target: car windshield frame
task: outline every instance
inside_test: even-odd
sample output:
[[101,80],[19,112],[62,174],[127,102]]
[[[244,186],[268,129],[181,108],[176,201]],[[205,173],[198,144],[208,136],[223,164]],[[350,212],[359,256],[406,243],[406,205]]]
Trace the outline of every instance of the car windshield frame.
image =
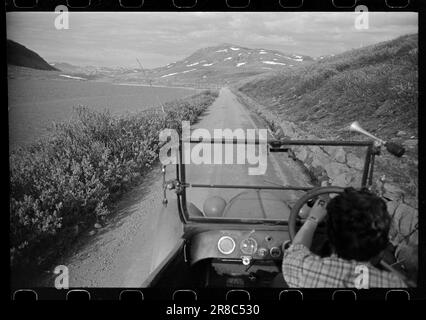
[[201,138],[197,139],[191,138],[183,139],[179,136],[178,155],[178,160],[176,166],[176,180],[178,187],[176,191],[177,197],[177,203],[180,219],[184,224],[193,223],[215,223],[238,224],[248,224],[253,225],[257,224],[266,225],[288,225],[288,220],[267,219],[216,217],[203,217],[191,216],[188,211],[186,188],[220,188],[243,189],[266,190],[298,190],[307,192],[318,188],[318,186],[306,187],[286,185],[280,186],[258,185],[233,185],[192,183],[186,180],[186,165],[183,160],[183,143],[197,144],[200,143],[241,144],[257,144],[266,143],[268,147],[268,152],[285,152],[282,146],[325,146],[358,147],[365,147],[366,150],[362,172],[361,188],[367,188],[372,185],[374,162],[375,156],[377,153],[374,141],[370,140],[364,141],[360,140],[356,141],[314,140],[302,140],[272,139],[262,140],[256,139],[252,140],[230,139],[205,139]]

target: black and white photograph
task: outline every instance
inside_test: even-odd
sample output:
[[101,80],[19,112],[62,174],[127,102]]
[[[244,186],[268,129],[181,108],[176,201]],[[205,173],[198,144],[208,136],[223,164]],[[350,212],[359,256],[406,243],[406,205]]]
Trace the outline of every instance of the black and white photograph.
[[14,11],[6,13],[9,158],[10,261],[12,290],[31,288],[106,288],[253,289],[356,288],[417,288],[419,267],[418,178],[418,12],[370,12],[367,6],[358,6],[351,11],[331,12],[188,12],[107,12],[73,11],[62,5],[49,12]]

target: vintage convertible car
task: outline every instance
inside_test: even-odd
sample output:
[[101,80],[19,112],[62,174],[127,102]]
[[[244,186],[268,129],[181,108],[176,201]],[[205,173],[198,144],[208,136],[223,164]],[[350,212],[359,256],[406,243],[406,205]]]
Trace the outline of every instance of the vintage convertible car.
[[[232,288],[251,287],[287,287],[282,274],[283,249],[290,244],[303,220],[303,212],[309,209],[313,199],[320,196],[341,193],[343,188],[336,186],[315,186],[273,185],[266,183],[260,185],[244,184],[206,184],[187,181],[187,167],[182,160],[182,140],[179,142],[180,160],[176,167],[176,178],[168,181],[164,177],[164,190],[175,190],[176,196],[177,211],[182,227],[182,234],[168,253],[164,255],[144,283],[142,287],[167,288],[203,288],[226,287]],[[390,152],[399,156],[404,152],[399,146],[385,143],[381,144],[374,140],[364,141],[328,141],[322,140],[306,141],[284,140],[269,140],[268,145],[268,153],[281,152],[288,154],[290,149],[299,146],[335,146],[364,148],[366,151],[363,171],[360,185],[354,187],[368,187],[372,186],[374,159],[379,151],[381,145],[385,145]],[[312,251],[320,255],[330,254],[325,229],[320,225],[315,235]],[[206,143],[236,144],[241,143],[259,143],[259,141],[239,141],[235,139],[217,141],[211,140]],[[291,191],[298,196],[294,198],[282,196]],[[172,216],[168,216],[165,224],[172,223]],[[190,190],[195,190],[195,196],[189,196]],[[190,143],[200,143],[197,139],[191,139]]]

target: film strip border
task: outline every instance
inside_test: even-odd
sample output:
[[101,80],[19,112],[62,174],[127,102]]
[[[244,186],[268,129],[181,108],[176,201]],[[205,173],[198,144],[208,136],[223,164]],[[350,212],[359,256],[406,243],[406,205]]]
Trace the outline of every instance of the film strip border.
[[350,302],[359,301],[368,301],[372,300],[381,301],[399,301],[424,300],[426,295],[420,294],[418,290],[386,289],[355,290],[347,289],[337,289],[333,290],[325,289],[220,289],[161,289],[137,289],[133,288],[121,289],[117,288],[111,289],[76,289],[60,290],[53,288],[45,288],[41,289],[21,289],[14,291],[11,298],[15,301],[19,302],[23,301],[27,302],[41,300],[84,301],[95,300],[146,301],[170,301],[190,303],[195,302],[218,301],[256,303],[256,302],[287,301],[299,302],[306,301],[324,300],[331,301],[346,301]]
[[[305,290],[291,289],[274,289],[260,290],[226,289],[199,290],[185,289],[174,290],[166,288],[162,290],[144,289],[102,289],[94,288],[59,290],[52,288],[20,289],[11,291],[11,300],[18,302],[22,301],[51,300],[73,301],[106,300],[137,301],[144,303],[161,300],[166,300],[185,303],[209,301],[214,300],[220,301],[253,303],[265,301],[304,301],[321,300],[344,301],[363,301],[368,300],[393,301],[424,300],[426,296],[424,289],[417,288],[408,290],[394,289],[380,289],[360,290],[338,289],[334,290],[320,289]],[[425,9],[426,1],[418,0],[277,0],[264,1],[259,0],[5,0],[6,11],[53,11],[60,5],[65,5],[71,11],[239,11],[243,10],[276,11],[342,11],[353,10],[359,5],[366,5],[370,11],[420,11]]]
[[254,0],[143,0],[6,0],[6,11],[53,11],[59,5],[66,5],[70,10],[77,11],[130,11],[134,10],[159,11],[181,10],[186,11],[220,11],[224,10],[228,11],[249,10],[281,11],[292,10],[326,11],[343,10],[353,10],[359,5],[363,5],[367,6],[369,10],[376,11],[382,10],[391,11],[415,11],[426,5],[420,0],[309,0],[272,0],[268,1]]

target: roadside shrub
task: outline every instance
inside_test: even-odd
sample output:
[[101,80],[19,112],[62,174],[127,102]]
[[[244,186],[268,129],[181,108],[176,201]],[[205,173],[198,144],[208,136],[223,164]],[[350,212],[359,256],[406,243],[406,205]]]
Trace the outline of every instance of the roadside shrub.
[[160,130],[167,128],[179,129],[183,120],[194,122],[217,97],[217,92],[206,91],[197,95],[165,104],[163,107],[165,112],[158,108],[142,111],[138,113],[119,116],[112,115],[108,111],[98,112],[85,107],[77,107],[71,120],[54,125],[51,129],[50,135],[29,146],[21,147],[10,154],[10,249],[12,266],[25,264],[33,259],[38,247],[52,244],[57,236],[66,230],[104,219],[113,201],[143,176],[144,172],[158,159],[158,138]]

